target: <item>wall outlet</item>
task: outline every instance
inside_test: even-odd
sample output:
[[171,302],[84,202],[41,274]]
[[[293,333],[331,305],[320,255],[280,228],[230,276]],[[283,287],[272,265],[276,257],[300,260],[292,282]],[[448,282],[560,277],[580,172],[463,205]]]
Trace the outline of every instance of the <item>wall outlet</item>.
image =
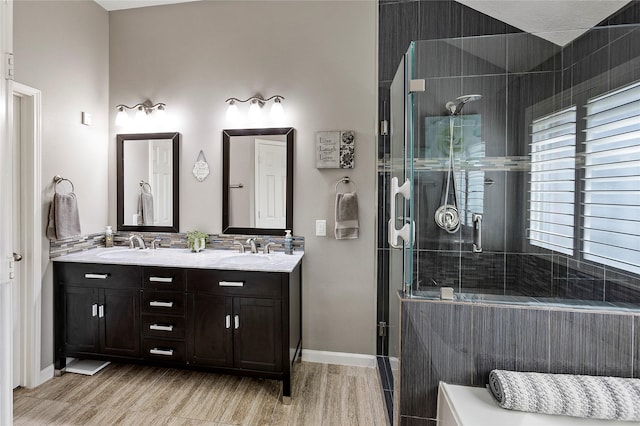
[[326,220],[316,220],[316,236],[326,236]]

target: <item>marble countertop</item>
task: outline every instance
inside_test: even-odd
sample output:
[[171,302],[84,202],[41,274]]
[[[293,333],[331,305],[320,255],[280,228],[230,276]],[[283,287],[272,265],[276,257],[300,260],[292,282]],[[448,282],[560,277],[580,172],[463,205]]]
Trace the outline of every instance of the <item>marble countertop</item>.
[[270,272],[292,272],[302,259],[304,252],[296,250],[291,256],[283,253],[261,254],[241,253],[230,250],[222,250],[206,249],[198,253],[194,253],[187,249],[161,248],[155,250],[149,249],[130,249],[126,247],[115,247],[113,248],[98,248],[61,256],[51,259],[55,262],[95,263],[130,265],[210,269]]

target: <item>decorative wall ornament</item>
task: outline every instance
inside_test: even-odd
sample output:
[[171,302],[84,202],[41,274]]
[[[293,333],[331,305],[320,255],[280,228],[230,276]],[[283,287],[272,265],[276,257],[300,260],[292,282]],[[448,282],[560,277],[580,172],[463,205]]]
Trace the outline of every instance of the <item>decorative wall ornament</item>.
[[348,168],[353,169],[355,165],[355,131],[344,130],[340,131],[321,131],[316,133],[316,168],[340,168],[344,169]]
[[202,150],[200,150],[197,160],[194,165],[193,172],[196,179],[201,182],[210,174],[209,166]]

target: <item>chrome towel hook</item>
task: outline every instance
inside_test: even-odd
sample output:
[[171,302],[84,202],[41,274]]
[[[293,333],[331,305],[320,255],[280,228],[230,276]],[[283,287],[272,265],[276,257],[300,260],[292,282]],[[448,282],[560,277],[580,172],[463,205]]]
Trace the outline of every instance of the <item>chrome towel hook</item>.
[[55,175],[53,178],[54,184],[54,192],[57,193],[57,187],[60,183],[65,181],[69,183],[71,186],[71,191],[69,192],[73,193],[75,191],[74,186],[74,184],[67,178],[65,178],[59,175]]
[[354,188],[354,191],[352,192],[356,192],[357,190],[357,186],[355,182],[349,177],[348,176],[344,176],[339,180],[338,181],[335,186],[335,192],[338,193],[338,188],[341,183],[347,184],[352,184]]

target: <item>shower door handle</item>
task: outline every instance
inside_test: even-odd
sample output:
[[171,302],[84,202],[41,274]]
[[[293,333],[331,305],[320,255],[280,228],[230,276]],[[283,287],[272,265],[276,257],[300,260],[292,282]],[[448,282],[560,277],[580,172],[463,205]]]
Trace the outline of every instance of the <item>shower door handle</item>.
[[397,220],[396,213],[396,195],[401,193],[406,200],[410,200],[411,192],[410,180],[406,179],[402,186],[398,186],[398,177],[393,177],[391,180],[390,203],[390,218],[388,224],[388,242],[391,247],[396,248],[402,248],[402,244],[398,243],[398,238],[401,238],[407,245],[413,239],[409,237],[412,229],[415,237],[415,228],[413,225],[413,220],[411,224],[407,223],[400,229],[396,229],[396,224]]
[[473,246],[472,251],[475,253],[479,253],[483,251],[482,246],[482,221],[483,215],[475,213],[472,215],[473,229]]

